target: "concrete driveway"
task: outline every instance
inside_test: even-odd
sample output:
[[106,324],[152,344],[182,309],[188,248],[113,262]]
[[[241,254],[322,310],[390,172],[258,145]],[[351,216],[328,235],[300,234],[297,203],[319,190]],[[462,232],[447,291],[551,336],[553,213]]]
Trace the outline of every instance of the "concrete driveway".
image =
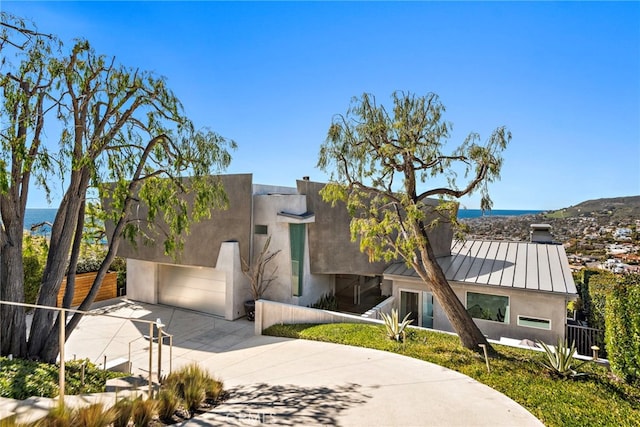
[[[173,369],[195,361],[225,382],[230,398],[210,412],[184,424],[191,426],[258,425],[427,426],[542,426],[540,422],[521,406],[500,393],[466,376],[433,364],[386,352],[334,344],[253,335],[253,323],[243,319],[231,322],[213,316],[165,306],[123,300],[115,302],[96,311],[121,317],[86,316],[68,340],[65,348],[67,357],[86,357],[101,364],[106,354],[108,360],[127,357],[131,345],[134,373],[147,374],[149,365],[148,340],[142,337],[149,334],[148,325],[136,323],[133,319],[155,320],[159,317],[173,337]],[[167,374],[169,369],[169,349],[166,344],[163,348],[162,373]],[[157,371],[157,355],[154,344],[153,371]]]

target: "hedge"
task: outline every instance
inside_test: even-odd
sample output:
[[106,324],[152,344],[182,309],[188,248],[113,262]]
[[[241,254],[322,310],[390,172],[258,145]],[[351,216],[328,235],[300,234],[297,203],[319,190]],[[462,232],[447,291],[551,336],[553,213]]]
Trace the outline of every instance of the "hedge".
[[613,372],[627,382],[640,384],[640,274],[631,274],[622,277],[612,288],[607,298],[605,313],[606,313],[606,325],[605,338],[609,360]]

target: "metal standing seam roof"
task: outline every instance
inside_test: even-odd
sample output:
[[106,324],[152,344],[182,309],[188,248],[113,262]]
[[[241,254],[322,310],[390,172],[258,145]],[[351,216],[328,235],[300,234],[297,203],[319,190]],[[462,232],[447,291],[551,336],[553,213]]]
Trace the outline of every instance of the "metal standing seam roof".
[[[521,242],[469,240],[465,241],[455,241],[452,245],[452,256],[437,258],[447,280],[451,281],[529,290],[534,291],[568,294],[576,294],[577,290],[570,271],[566,253],[562,245]],[[404,263],[394,263],[385,270],[384,274],[417,278],[418,274]]]

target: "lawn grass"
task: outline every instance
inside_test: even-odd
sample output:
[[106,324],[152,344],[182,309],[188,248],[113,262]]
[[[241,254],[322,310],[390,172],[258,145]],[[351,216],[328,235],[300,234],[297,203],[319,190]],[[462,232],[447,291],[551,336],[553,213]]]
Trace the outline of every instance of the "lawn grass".
[[275,325],[265,330],[264,334],[337,343],[388,351],[434,363],[467,375],[501,392],[526,408],[547,426],[640,426],[640,388],[620,382],[613,378],[606,367],[593,363],[585,363],[580,370],[588,374],[578,379],[557,379],[546,373],[540,364],[545,358],[544,353],[498,345],[494,345],[497,354],[490,359],[491,373],[487,372],[484,357],[461,346],[456,336],[420,329],[410,329],[405,344],[400,344],[386,338],[382,326],[363,324],[340,324],[304,325]]

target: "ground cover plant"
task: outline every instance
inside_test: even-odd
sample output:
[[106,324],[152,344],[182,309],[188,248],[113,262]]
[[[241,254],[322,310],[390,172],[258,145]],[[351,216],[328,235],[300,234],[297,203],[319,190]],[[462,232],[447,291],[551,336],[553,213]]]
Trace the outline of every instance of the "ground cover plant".
[[581,369],[586,375],[573,379],[560,379],[539,369],[546,358],[545,353],[497,345],[493,346],[497,353],[490,359],[491,373],[487,372],[484,357],[461,346],[456,336],[419,329],[409,328],[403,344],[388,339],[383,325],[349,324],[327,324],[323,325],[274,325],[263,333],[270,335],[330,342],[384,350],[431,362],[465,374],[497,390],[522,405],[547,426],[640,426],[640,389],[615,379],[606,367],[593,363],[584,364]]
[[[9,359],[5,357],[0,357],[0,396],[14,399],[23,400],[31,396],[46,397],[56,397],[59,393],[58,379],[59,375],[59,366],[57,365],[21,359]],[[66,361],[65,368],[65,394],[74,394],[104,392],[107,379],[123,376],[122,373],[108,371],[100,369],[87,360]]]

